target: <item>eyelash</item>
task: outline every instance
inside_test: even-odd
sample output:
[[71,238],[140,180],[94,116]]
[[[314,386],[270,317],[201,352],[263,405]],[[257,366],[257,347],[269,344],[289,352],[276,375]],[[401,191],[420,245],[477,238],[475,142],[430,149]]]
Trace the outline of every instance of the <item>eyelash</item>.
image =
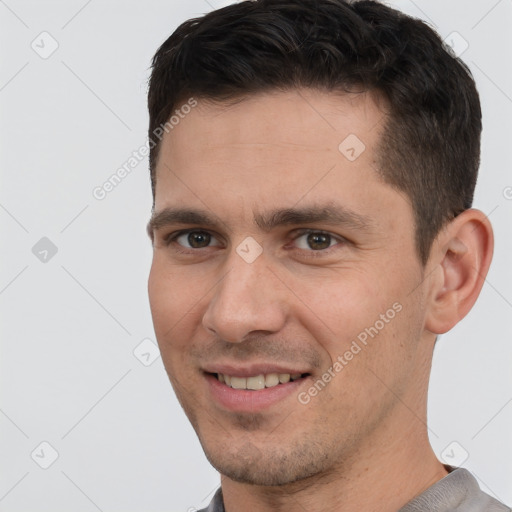
[[[347,244],[348,240],[338,235],[335,235],[327,231],[315,229],[297,229],[292,240],[293,242],[303,236],[311,234],[327,235],[328,236],[337,243],[325,249],[316,250],[310,249],[311,250],[295,248],[297,250],[302,252],[305,257],[312,258],[316,258],[324,256],[328,254],[340,244]],[[171,233],[163,238],[166,246],[175,245],[174,249],[179,253],[186,254],[197,254],[202,249],[207,249],[212,246],[197,249],[191,248],[187,248],[178,243],[177,244],[177,239],[181,236],[196,232],[199,233],[206,233],[215,238],[214,234],[207,230],[197,229],[189,229]]]

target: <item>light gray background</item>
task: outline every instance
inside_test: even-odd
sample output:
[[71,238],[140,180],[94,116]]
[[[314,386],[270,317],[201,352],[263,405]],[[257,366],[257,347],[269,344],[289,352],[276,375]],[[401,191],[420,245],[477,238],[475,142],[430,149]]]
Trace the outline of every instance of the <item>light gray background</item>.
[[[0,306],[2,310],[0,392],[0,511],[186,511],[206,503],[220,478],[208,464],[192,431],[173,394],[155,345],[139,345],[144,339],[154,340],[146,289],[152,251],[144,230],[152,205],[146,158],[103,200],[94,199],[92,190],[107,180],[145,142],[147,129],[146,96],[149,62],[155,50],[182,21],[228,3],[211,0],[116,2],[109,0],[28,1],[0,0],[0,92],[1,168],[0,207],[2,254],[0,273]],[[512,1],[401,0],[389,3],[434,25],[443,37],[449,36],[458,51],[469,44],[462,56],[474,73],[481,95],[484,114],[483,154],[475,205],[488,214],[495,228],[496,248],[494,261],[478,305],[460,325],[441,339],[434,360],[429,407],[430,438],[439,457],[451,457],[473,471],[486,491],[512,504],[512,401],[511,342],[512,293],[511,252],[512,184],[511,159],[512,68],[510,64]],[[59,250],[53,257],[40,246],[34,255],[32,248],[43,237],[48,237]],[[56,51],[47,57],[54,40],[59,44]]]

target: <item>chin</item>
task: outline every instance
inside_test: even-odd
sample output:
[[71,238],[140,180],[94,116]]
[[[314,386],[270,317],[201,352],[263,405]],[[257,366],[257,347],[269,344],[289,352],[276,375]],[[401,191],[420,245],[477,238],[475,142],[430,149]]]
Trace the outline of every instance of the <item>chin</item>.
[[280,486],[289,485],[327,471],[329,466],[329,457],[322,449],[315,445],[295,444],[287,449],[283,447],[278,448],[270,443],[262,450],[247,440],[238,444],[234,443],[229,446],[221,446],[211,449],[203,444],[206,457],[215,469],[224,476],[234,481],[247,484],[262,486]]

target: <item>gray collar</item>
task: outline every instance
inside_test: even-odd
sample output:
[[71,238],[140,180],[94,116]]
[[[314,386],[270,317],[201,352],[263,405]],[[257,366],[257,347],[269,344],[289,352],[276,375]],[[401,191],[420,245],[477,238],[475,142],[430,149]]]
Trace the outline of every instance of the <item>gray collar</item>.
[[[470,472],[463,468],[455,468],[450,473],[404,506],[397,512],[512,512],[510,509],[493,498],[481,491],[476,480]],[[225,512],[221,487],[216,492],[208,507],[198,512]]]

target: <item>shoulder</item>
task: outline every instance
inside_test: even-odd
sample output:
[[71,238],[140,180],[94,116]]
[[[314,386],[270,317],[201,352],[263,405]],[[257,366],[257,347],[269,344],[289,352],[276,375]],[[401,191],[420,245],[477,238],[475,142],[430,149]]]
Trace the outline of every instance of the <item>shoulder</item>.
[[485,493],[481,490],[475,477],[467,470],[463,468],[456,468],[445,477],[437,482],[419,496],[415,498],[401,509],[399,512],[449,512],[511,512],[511,509],[494,498]]

